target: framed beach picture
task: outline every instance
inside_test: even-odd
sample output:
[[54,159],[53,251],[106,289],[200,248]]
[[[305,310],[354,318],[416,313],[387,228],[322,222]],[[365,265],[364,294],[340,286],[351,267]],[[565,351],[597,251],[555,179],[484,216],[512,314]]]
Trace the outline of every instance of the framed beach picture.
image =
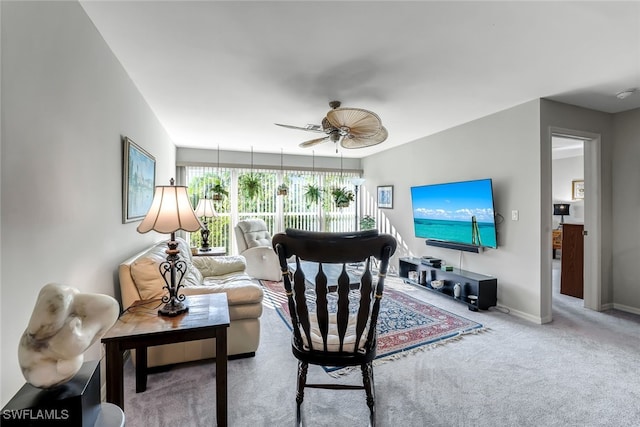
[[387,185],[385,186],[377,186],[377,200],[379,208],[384,208],[393,209],[393,185]]
[[584,184],[584,180],[573,180],[572,183],[572,198],[573,200],[577,200],[584,199],[584,190],[585,192]]
[[123,142],[124,149],[123,162],[123,223],[135,221],[143,219],[150,207],[153,199],[155,184],[155,158],[135,143],[129,137],[124,137]]

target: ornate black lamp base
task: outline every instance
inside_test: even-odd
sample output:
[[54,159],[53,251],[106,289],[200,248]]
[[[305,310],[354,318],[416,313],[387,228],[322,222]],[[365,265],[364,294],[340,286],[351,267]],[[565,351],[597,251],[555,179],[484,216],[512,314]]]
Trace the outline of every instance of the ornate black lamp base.
[[200,250],[202,252],[206,252],[211,251],[211,248],[208,239],[210,233],[205,221],[204,225],[206,225],[201,229],[202,243]]
[[163,316],[174,317],[186,312],[190,309],[185,303],[177,301],[170,301],[163,307],[158,310],[158,314]]
[[189,310],[188,306],[184,301],[186,297],[184,294],[179,294],[179,289],[182,287],[181,282],[186,272],[187,268],[185,261],[180,259],[178,255],[179,253],[178,244],[175,239],[175,234],[171,233],[171,239],[168,243],[168,248],[165,252],[167,253],[167,260],[159,264],[159,271],[166,285],[162,288],[168,290],[169,294],[162,297],[162,301],[166,305],[157,311],[159,315],[171,317],[177,316]]

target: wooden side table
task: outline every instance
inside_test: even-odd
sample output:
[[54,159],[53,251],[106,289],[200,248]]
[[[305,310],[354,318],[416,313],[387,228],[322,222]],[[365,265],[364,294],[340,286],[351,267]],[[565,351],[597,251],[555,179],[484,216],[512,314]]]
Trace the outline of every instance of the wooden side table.
[[223,256],[227,255],[227,252],[225,247],[211,247],[209,251],[203,251],[199,248],[198,248],[196,253],[192,252],[192,256]]
[[227,426],[227,329],[230,323],[227,298],[225,292],[201,295],[187,296],[186,301],[189,311],[173,318],[157,315],[158,300],[136,301],[123,313],[115,324],[103,337],[101,341],[105,344],[106,356],[106,402],[114,403],[124,410],[123,369],[123,354],[125,350],[136,349],[136,392],[146,391],[147,369],[147,347],[151,346],[212,338],[216,338],[216,417],[218,426]]

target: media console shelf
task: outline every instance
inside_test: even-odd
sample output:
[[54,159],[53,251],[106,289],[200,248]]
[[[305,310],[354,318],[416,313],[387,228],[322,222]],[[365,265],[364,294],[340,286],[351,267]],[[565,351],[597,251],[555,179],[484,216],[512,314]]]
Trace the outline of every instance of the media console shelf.
[[[478,309],[485,310],[497,304],[497,279],[494,277],[471,272],[455,268],[451,271],[445,271],[422,263],[420,258],[414,257],[404,257],[399,259],[399,274],[406,282],[421,286],[429,290],[447,295],[456,300],[468,305],[469,309],[474,311]],[[436,289],[432,288],[430,284],[434,280],[441,280],[444,284],[442,288]],[[461,287],[460,297],[454,297],[454,287],[456,283],[460,283]],[[409,272],[414,271],[417,273],[417,280],[413,280],[409,279]],[[477,295],[477,304],[473,304],[469,298],[470,295]]]

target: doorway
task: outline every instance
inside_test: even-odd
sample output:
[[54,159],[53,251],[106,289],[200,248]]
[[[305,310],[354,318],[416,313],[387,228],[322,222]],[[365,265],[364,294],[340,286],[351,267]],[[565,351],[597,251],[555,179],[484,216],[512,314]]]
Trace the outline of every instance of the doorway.
[[584,146],[585,142],[582,138],[578,138],[556,135],[552,135],[551,145],[552,149],[552,204],[553,208],[552,229],[553,244],[552,257],[552,296],[555,304],[560,297],[564,302],[572,300],[568,296],[578,299],[582,306],[583,296],[583,246],[581,230],[584,226],[584,194],[580,190],[584,188]]
[[[601,215],[600,208],[601,204],[600,143],[600,136],[592,133],[562,129],[551,129],[552,152],[554,139],[559,146],[574,147],[570,149],[564,148],[565,152],[574,149],[574,155],[582,145],[582,163],[584,199],[575,198],[574,180],[579,181],[579,176],[571,180],[571,206],[575,206],[572,220],[584,223],[584,255],[583,259],[584,271],[584,296],[583,307],[598,311],[602,310],[601,297]],[[552,259],[551,266],[552,287],[556,277],[557,271],[553,271],[556,261]],[[552,166],[552,176],[560,172]],[[549,304],[552,305],[553,298],[548,298]],[[567,191],[559,197],[566,197]],[[554,218],[553,223],[560,222]],[[554,195],[553,203],[557,203]],[[548,313],[552,312],[550,305]],[[551,289],[552,296],[555,289]]]

